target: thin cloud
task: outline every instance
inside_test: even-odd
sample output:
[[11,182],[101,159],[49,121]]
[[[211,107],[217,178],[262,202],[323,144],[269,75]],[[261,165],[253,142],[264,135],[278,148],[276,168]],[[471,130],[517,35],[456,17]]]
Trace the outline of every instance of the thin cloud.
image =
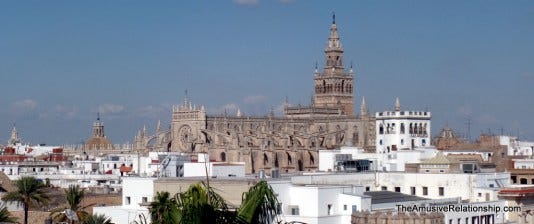
[[462,115],[466,117],[471,115],[473,111],[472,112],[472,108],[471,105],[468,105],[466,104],[458,108],[457,112]]
[[167,113],[172,109],[168,106],[162,105],[159,106],[149,105],[137,109],[133,112],[132,116],[136,117],[153,118],[159,118],[163,113]]
[[112,104],[110,103],[105,103],[107,104],[100,105],[97,112],[99,112],[103,114],[118,114],[124,112],[125,108],[123,105]]
[[483,125],[492,125],[498,123],[497,117],[496,119],[493,115],[487,114],[485,114],[480,116],[475,119],[476,122]]
[[229,115],[234,114],[236,114],[239,109],[239,107],[237,104],[233,103],[228,103],[226,104],[221,106],[214,109],[213,112],[216,114],[220,114],[225,113]]
[[250,6],[259,4],[259,0],[233,0],[234,3],[238,5],[246,6]]
[[266,96],[262,95],[255,95],[253,96],[249,96],[245,98],[243,100],[245,104],[256,104],[264,102],[267,98]]
[[61,117],[74,118],[77,114],[77,108],[74,106],[71,107],[62,105],[56,105],[54,109],[56,116]]
[[38,103],[34,100],[30,99],[23,99],[25,100],[20,100],[13,103],[11,108],[13,112],[17,113],[21,113],[28,112],[33,110],[37,107]]

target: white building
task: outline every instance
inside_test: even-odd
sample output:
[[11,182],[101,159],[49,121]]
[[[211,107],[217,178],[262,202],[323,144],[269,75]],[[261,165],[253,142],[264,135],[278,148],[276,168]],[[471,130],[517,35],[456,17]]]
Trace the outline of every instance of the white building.
[[[183,177],[202,177],[206,176],[213,177],[245,177],[245,162],[210,162],[208,154],[198,154],[198,158],[197,162],[185,162],[183,165]],[[206,175],[206,171],[208,172]]]
[[[319,174],[299,176],[292,177],[292,184],[309,185],[316,185],[320,184],[335,185],[350,185],[363,186],[366,191],[377,191],[382,190],[393,191],[426,198],[437,199],[459,197],[463,200],[478,202],[495,199],[499,189],[510,185],[510,173],[477,173],[473,174],[465,173],[413,173],[391,172],[368,172],[366,173],[348,173],[326,174]],[[486,193],[490,193],[490,195],[486,197]]]
[[[504,211],[505,201],[498,200],[496,196],[492,198],[487,198],[481,192],[475,196],[483,195],[480,200],[469,200],[470,202],[463,201],[464,197],[469,198],[471,193],[485,190],[477,187],[473,192],[464,185],[454,189],[453,184],[433,183],[437,176],[419,175],[402,177],[404,182],[408,179],[414,179],[427,187],[426,194],[422,191],[419,195],[411,191],[409,187],[407,193],[396,187],[387,190],[382,190],[382,185],[376,183],[381,182],[387,184],[385,180],[399,178],[399,176],[391,176],[386,173],[362,173],[358,174],[346,174],[342,175],[332,174],[295,176],[290,179],[275,179],[268,181],[271,186],[278,196],[279,203],[280,217],[284,222],[299,222],[312,224],[333,223],[347,224],[351,223],[351,215],[355,212],[369,211],[374,212],[388,211],[394,213],[398,211],[398,206],[446,206],[453,205],[463,207],[499,207],[499,212],[492,211],[444,212],[444,223],[468,223],[474,220],[495,220],[491,223],[503,223],[505,218]],[[479,186],[486,186],[491,179],[486,176],[477,177],[471,176],[474,182],[469,184]],[[465,181],[466,176],[460,175],[460,177],[442,176],[443,180],[450,178],[455,181]],[[476,221],[472,223],[490,223]],[[409,184],[418,185],[413,182]],[[440,190],[440,186],[445,186]]]
[[123,179],[122,185],[123,187],[122,202],[123,202],[121,206],[116,206],[94,207],[93,210],[93,214],[103,214],[112,218],[112,223],[123,223],[127,224],[135,221],[139,221],[139,216],[142,215],[148,219],[150,218],[147,207],[154,197],[154,180],[157,178],[141,177],[127,177]]
[[514,169],[534,169],[534,159],[512,159],[514,167]]
[[300,185],[292,184],[290,180],[274,180],[268,182],[278,196],[279,203],[279,208],[281,213],[280,218],[287,222],[296,221],[310,224],[327,223],[350,223],[351,215],[353,211],[372,208],[370,198],[363,196],[363,187],[354,187],[346,185]]
[[499,140],[499,144],[502,145],[507,146],[508,150],[508,155],[527,155],[529,156],[534,155],[534,142],[522,141],[520,141],[517,137],[509,136],[498,136]]
[[414,149],[418,147],[425,147],[430,145],[431,135],[431,113],[426,111],[401,111],[399,100],[397,98],[394,111],[385,111],[376,113],[376,153],[388,153],[399,150],[408,149]]
[[437,154],[437,150],[433,147],[419,147],[413,150],[405,150],[393,151],[388,154],[382,153],[367,153],[362,149],[355,147],[342,147],[338,150],[319,150],[319,171],[337,171],[341,169],[338,166],[339,162],[346,160],[369,160],[370,164],[369,171],[405,171],[405,164],[410,163],[419,163],[423,160],[429,159],[433,157]]

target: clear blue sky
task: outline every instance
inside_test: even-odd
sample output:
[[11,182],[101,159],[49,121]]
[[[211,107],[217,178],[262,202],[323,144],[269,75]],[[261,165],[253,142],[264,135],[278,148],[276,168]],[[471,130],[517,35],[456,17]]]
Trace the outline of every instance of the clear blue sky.
[[466,133],[466,117],[472,118],[471,136],[478,136],[481,131],[499,133],[501,128],[507,133],[534,140],[534,93],[534,3],[530,1],[318,1],[305,0],[135,1],[117,0],[110,1],[0,1],[0,137],[5,144],[14,121],[24,140],[29,142],[54,144],[79,143],[90,135],[92,123],[99,109],[106,126],[106,135],[115,143],[131,142],[136,131],[144,125],[152,131],[159,118],[166,127],[170,121],[171,105],[180,103],[187,88],[192,102],[205,105],[209,113],[231,111],[238,107],[246,114],[262,115],[282,104],[286,95],[293,104],[308,104],[313,90],[313,68],[316,61],[324,65],[323,53],[331,19],[331,11],[335,11],[345,53],[345,64],[354,61],[357,112],[363,95],[372,112],[392,109],[395,97],[400,98],[403,109],[427,109],[433,112],[433,135],[447,123],[459,132]]

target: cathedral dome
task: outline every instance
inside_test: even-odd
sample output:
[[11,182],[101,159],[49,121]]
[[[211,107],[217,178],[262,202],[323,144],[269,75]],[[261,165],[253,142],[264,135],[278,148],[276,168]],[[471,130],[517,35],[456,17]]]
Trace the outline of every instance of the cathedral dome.
[[93,124],[92,136],[85,142],[84,147],[85,150],[104,150],[113,149],[113,145],[111,143],[106,137],[104,133],[104,126],[103,122],[100,121],[100,114],[98,114],[97,119]]
[[90,150],[95,150],[112,149],[113,147],[111,143],[107,138],[103,137],[102,137],[95,136],[91,137],[85,142],[84,147],[85,149]]

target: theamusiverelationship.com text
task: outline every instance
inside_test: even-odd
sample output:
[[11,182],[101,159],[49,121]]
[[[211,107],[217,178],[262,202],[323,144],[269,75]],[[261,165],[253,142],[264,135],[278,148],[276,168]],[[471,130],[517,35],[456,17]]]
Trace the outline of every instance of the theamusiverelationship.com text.
[[505,212],[520,212],[522,207],[516,206],[508,206],[482,205],[476,206],[478,205],[434,205],[430,206],[412,205],[396,205],[398,212],[424,212],[428,213],[433,212],[486,212],[484,213],[490,212],[494,213]]

